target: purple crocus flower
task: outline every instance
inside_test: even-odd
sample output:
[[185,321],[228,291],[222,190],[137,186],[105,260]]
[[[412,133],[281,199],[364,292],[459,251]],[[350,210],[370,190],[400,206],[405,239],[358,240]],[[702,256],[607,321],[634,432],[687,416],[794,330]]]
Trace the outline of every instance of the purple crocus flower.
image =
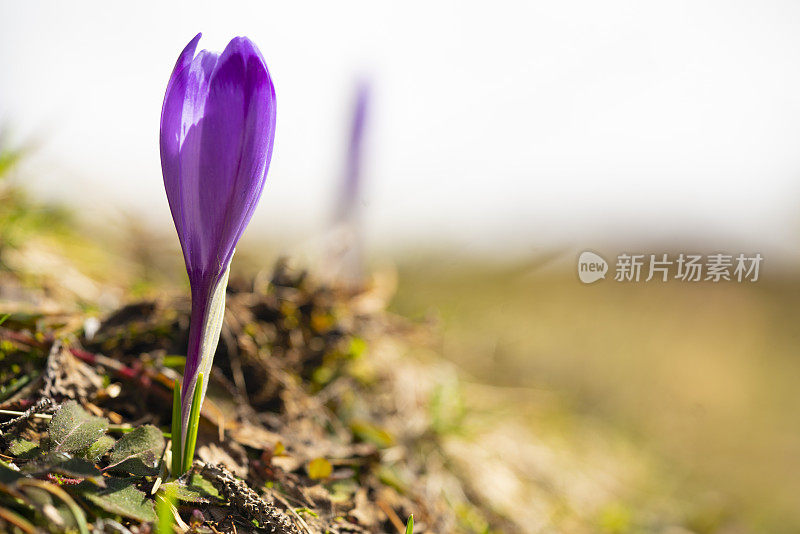
[[[180,54],[168,84],[163,105],[160,126],[160,147],[163,177],[170,208],[182,249],[191,287],[192,307],[188,350],[182,387],[182,435],[185,442],[191,400],[199,371],[208,378],[221,329],[229,267],[237,243],[252,216],[262,191],[273,148],[276,107],[274,87],[264,59],[257,47],[246,37],[234,37],[221,54],[205,50],[194,53],[201,34],[197,34]],[[205,395],[206,379],[201,398]]]
[[348,141],[344,175],[335,217],[338,223],[353,219],[358,206],[357,202],[360,191],[362,179],[362,164],[363,142],[370,97],[370,86],[364,81],[360,81],[356,88]]

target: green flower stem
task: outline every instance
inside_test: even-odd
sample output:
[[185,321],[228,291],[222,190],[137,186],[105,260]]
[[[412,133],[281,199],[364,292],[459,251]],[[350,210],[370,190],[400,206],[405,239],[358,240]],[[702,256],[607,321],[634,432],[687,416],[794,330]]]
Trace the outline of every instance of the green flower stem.
[[181,418],[181,402],[180,381],[176,380],[174,386],[171,432],[172,448],[172,477],[178,477],[182,473],[181,468],[183,463],[181,454],[182,450],[181,429],[182,431]]
[[183,468],[181,473],[184,473],[190,469],[192,465],[198,432],[200,413],[200,407],[202,402],[204,377],[202,372],[198,374],[193,397],[189,418],[184,450],[182,461]]

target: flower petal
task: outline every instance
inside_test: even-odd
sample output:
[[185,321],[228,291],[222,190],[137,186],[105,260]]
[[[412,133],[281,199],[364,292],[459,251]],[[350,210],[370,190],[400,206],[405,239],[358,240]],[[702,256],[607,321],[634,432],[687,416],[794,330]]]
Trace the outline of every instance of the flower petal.
[[225,256],[220,259],[225,266],[230,260],[235,246],[252,217],[263,190],[269,165],[271,161],[275,133],[276,101],[273,83],[261,53],[247,38],[236,38],[232,43],[239,47],[246,61],[247,78],[245,84],[247,109],[243,151],[234,188],[247,193],[243,195],[233,195],[229,209],[238,216],[230,220],[223,233],[223,240],[233,242],[233,247],[225,252]]
[[163,176],[169,204],[182,246],[183,244],[183,227],[181,214],[180,187],[180,172],[179,165],[183,108],[188,82],[188,73],[197,44],[201,37],[199,32],[187,45],[179,56],[168,83],[162,109],[160,125],[160,148]]
[[230,42],[221,56],[211,77],[202,122],[202,131],[199,158],[199,195],[198,212],[202,214],[202,220],[196,221],[200,241],[214,245],[210,248],[204,246],[200,255],[204,272],[216,278],[225,270],[238,240],[251,217],[263,188],[266,169],[271,153],[274,136],[275,99],[272,84],[262,57],[253,44],[247,38],[236,38]]
[[191,280],[197,279],[208,271],[206,259],[215,246],[202,234],[203,225],[209,224],[200,206],[200,201],[204,171],[201,158],[205,110],[208,98],[208,90],[212,75],[219,59],[218,55],[202,49],[193,60],[187,74],[188,79],[181,118],[179,169],[179,179],[180,201],[183,233],[181,240],[187,271]]

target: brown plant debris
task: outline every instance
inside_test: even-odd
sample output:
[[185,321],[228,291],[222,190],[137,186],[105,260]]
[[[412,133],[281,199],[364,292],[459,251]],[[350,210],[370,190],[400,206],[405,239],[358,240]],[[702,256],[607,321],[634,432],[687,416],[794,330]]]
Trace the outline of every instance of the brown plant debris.
[[300,534],[298,530],[285,513],[281,512],[271,504],[264,501],[244,482],[231,473],[223,464],[211,465],[198,462],[195,466],[202,476],[212,483],[229,502],[234,507],[247,518],[257,521],[261,527],[274,534]]
[[[180,375],[188,335],[189,301],[182,294],[126,304],[89,326],[84,315],[12,313],[0,328],[0,354],[10,372],[0,375],[0,402],[10,415],[0,415],[3,434],[0,486],[0,532],[18,517],[40,530],[66,531],[85,523],[98,532],[152,532],[156,497],[168,487],[178,490],[176,528],[197,533],[263,532],[316,534],[405,532],[405,518],[414,513],[416,533],[484,532],[488,529],[515,531],[514,525],[469,493],[443,448],[441,429],[457,427],[457,420],[436,427],[429,403],[437,375],[411,371],[402,355],[424,330],[384,311],[389,290],[377,283],[358,291],[326,286],[280,262],[269,278],[231,280],[224,326],[201,419],[196,474],[207,484],[174,486],[161,467],[167,447],[156,429],[168,432],[173,383]],[[33,477],[56,484],[68,500],[17,485]],[[118,457],[138,459],[122,463]]]

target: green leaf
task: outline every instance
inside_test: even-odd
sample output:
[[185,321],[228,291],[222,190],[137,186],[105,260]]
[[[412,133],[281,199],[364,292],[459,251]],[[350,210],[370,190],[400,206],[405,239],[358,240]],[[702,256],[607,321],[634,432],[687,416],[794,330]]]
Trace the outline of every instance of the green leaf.
[[413,514],[411,514],[408,519],[406,526],[405,534],[413,534],[413,527],[414,523]]
[[0,483],[5,484],[11,484],[24,477],[21,473],[7,466],[8,465],[0,461]]
[[28,473],[56,473],[64,475],[68,477],[82,479],[91,479],[95,483],[102,486],[104,485],[104,480],[101,473],[93,463],[81,457],[75,457],[67,453],[49,453],[41,459],[26,466],[22,470]]
[[79,454],[91,462],[95,463],[114,446],[115,440],[111,436],[105,435],[101,437],[87,448],[82,450]]
[[204,373],[200,372],[197,378],[190,411],[185,443],[183,450],[182,463],[182,471],[184,473],[190,469],[193,463],[200,417],[203,391],[204,387]]
[[387,431],[367,421],[359,419],[353,419],[350,423],[350,428],[355,437],[362,441],[374,444],[379,448],[388,448],[394,444],[394,440],[391,434]]
[[127,472],[136,475],[152,475],[157,473],[157,464],[164,448],[164,439],[160,430],[152,425],[143,425],[124,435],[116,444],[111,454],[109,465],[105,469],[113,469]]
[[181,370],[185,365],[186,357],[179,355],[165,355],[163,361],[163,366]]
[[181,436],[182,428],[181,413],[182,415],[181,402],[181,387],[180,382],[176,379],[174,383],[173,398],[173,404],[171,428],[172,454],[171,471],[173,476],[180,476],[182,465],[182,440]]
[[320,457],[311,460],[307,466],[307,471],[310,478],[314,480],[327,479],[332,473],[332,466],[327,459]]
[[203,477],[198,473],[194,473],[191,477],[189,487],[197,490],[213,499],[222,500],[222,497],[214,485]]
[[108,422],[105,418],[92,416],[85,411],[74,401],[69,401],[62,406],[50,421],[48,428],[51,444],[51,451],[55,452],[74,453],[87,448],[105,434],[108,427]]
[[21,438],[13,438],[7,450],[8,454],[17,458],[24,459],[31,459],[39,455],[42,452],[37,444],[28,440]]
[[352,337],[350,345],[348,352],[348,356],[354,359],[361,357],[365,352],[367,348],[367,344],[365,340],[361,338],[357,337]]
[[163,483],[159,489],[159,493],[163,492],[167,496],[171,496],[181,501],[193,503],[207,503],[211,501],[206,497],[196,488],[192,488],[184,485],[178,482]]
[[[162,484],[159,491],[164,491],[166,495],[171,495],[178,500],[197,504],[202,503],[208,503],[214,500],[221,500],[218,492],[207,481],[198,475],[193,478],[192,483],[187,485],[177,481]],[[211,486],[213,493],[209,491],[208,486]],[[202,484],[203,481],[206,485]]]
[[306,507],[302,507],[294,510],[296,514],[306,514],[316,518],[319,517],[319,514],[310,509]]
[[117,478],[107,478],[107,487],[103,489],[84,483],[78,486],[80,494],[87,500],[108,512],[143,522],[152,522],[156,520],[153,501],[147,498],[144,493],[135,488],[136,478],[121,479]]

